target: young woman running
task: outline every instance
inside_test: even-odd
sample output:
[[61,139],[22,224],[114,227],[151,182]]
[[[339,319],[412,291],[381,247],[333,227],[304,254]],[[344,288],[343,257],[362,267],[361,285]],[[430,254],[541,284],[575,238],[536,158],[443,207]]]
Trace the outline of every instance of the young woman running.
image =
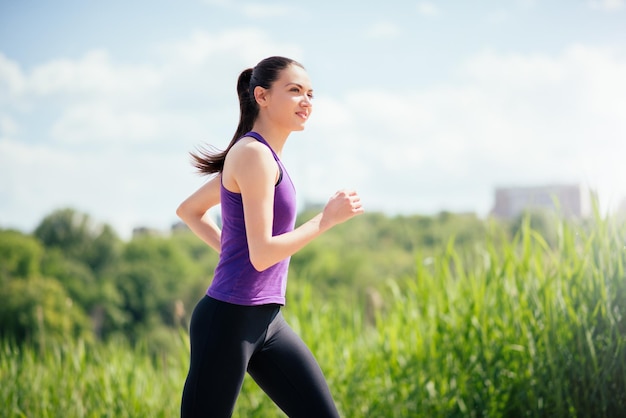
[[[274,402],[290,417],[335,417],[339,416],[327,383],[312,353],[284,320],[280,310],[284,304],[289,260],[291,256],[326,230],[363,212],[359,196],[352,190],[341,190],[331,197],[321,213],[295,229],[296,207],[295,188],[280,158],[290,132],[303,130],[312,110],[313,91],[306,70],[297,61],[282,57],[268,57],[252,68],[244,70],[238,78],[237,89],[240,105],[240,121],[231,142],[224,152],[201,151],[192,155],[195,167],[203,174],[215,174],[212,178],[184,201],[177,209],[178,216],[203,240],[220,254],[214,277],[205,295],[195,307],[190,324],[191,362],[182,397],[181,417],[230,417],[247,371]],[[207,210],[221,203],[222,230],[207,215]]]

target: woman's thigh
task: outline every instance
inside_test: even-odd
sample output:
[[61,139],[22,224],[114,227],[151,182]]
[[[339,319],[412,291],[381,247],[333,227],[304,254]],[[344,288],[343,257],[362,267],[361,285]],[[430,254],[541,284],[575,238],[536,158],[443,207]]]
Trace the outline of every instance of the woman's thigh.
[[248,372],[257,383],[286,414],[291,417],[339,417],[337,409],[322,371],[313,355],[301,338],[293,331],[279,314],[270,327],[263,348],[255,353],[250,360],[248,367]]
[[268,325],[279,309],[270,306],[256,307],[237,306],[206,297],[198,303],[193,313],[190,326],[191,356],[190,368],[183,393],[181,412],[183,417],[204,416],[218,417],[231,415],[242,385],[248,363],[255,349],[263,343]]

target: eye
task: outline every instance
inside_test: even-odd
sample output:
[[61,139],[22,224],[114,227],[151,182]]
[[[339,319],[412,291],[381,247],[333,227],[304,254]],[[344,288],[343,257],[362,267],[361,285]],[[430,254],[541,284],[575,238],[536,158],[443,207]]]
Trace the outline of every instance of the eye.
[[309,99],[314,99],[315,97],[313,93],[311,92],[307,94],[307,95]]

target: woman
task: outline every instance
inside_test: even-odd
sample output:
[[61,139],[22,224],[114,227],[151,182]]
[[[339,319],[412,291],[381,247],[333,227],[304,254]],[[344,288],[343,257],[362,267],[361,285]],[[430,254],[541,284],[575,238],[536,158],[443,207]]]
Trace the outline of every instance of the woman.
[[[286,323],[279,309],[284,303],[289,260],[292,255],[326,230],[363,212],[359,196],[354,191],[342,190],[331,197],[321,213],[295,229],[296,206],[295,189],[280,159],[283,147],[291,131],[303,130],[312,110],[313,89],[304,67],[296,61],[282,57],[269,57],[252,69],[243,70],[236,85],[240,103],[240,121],[231,142],[223,153],[202,151],[191,156],[200,173],[216,175],[177,208],[177,215],[202,239],[221,254],[212,283],[194,310],[190,324],[191,362],[183,394],[181,412],[182,417],[231,417],[246,371],[289,417],[337,417],[338,413],[324,377],[314,357],[303,342]],[[222,212],[222,230],[208,217],[207,211],[220,203]]]

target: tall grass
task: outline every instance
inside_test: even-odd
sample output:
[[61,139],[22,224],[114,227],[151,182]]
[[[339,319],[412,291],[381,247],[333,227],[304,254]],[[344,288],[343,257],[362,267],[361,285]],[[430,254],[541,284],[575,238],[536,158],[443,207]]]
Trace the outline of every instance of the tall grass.
[[[318,300],[313,284],[291,283],[285,317],[313,350],[326,375],[343,416],[350,417],[626,417],[626,224],[597,216],[587,225],[576,226],[560,221],[555,223],[557,241],[549,243],[526,222],[511,243],[491,235],[471,249],[458,249],[453,242],[430,258],[417,255],[415,276],[395,279],[382,288],[384,304],[367,310],[356,295],[342,302]],[[2,344],[0,358],[0,405],[4,417],[177,417],[188,358],[187,338],[185,334],[174,338],[178,348],[167,354],[152,356],[148,346],[132,348],[122,343],[94,345],[71,341],[46,350]],[[236,417],[284,417],[248,377],[236,407]]]

